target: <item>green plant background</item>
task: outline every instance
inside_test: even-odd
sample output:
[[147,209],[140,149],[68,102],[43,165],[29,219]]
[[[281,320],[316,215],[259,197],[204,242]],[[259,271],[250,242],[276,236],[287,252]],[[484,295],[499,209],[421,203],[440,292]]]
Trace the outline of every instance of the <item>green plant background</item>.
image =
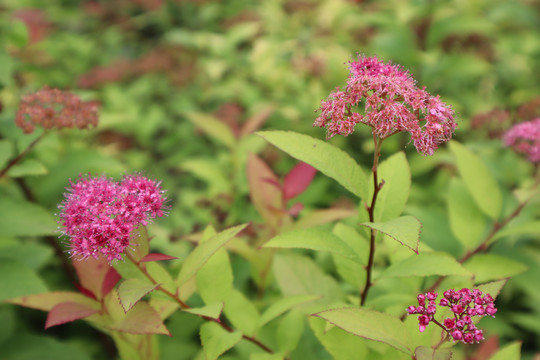
[[[372,1],[309,0],[149,1],[3,0],[0,7],[0,163],[2,167],[40,134],[23,135],[13,122],[21,96],[47,86],[73,91],[83,99],[100,101],[99,127],[86,131],[66,130],[51,132],[8,177],[0,180],[0,299],[23,295],[17,289],[24,287],[30,292],[73,288],[46,238],[58,237],[54,215],[70,178],[75,179],[80,173],[105,174],[118,178],[126,172],[140,171],[163,181],[172,205],[169,216],[150,226],[154,248],[183,259],[192,247],[183,237],[212,225],[219,229],[246,222],[264,222],[250,201],[246,169],[247,153],[258,153],[280,177],[286,174],[297,162],[251,132],[236,136],[233,130],[261,118],[262,129],[291,130],[323,139],[324,131],[311,126],[320,101],[335,87],[344,85],[347,74],[346,63],[358,54],[374,55],[409,68],[417,82],[455,107],[459,125],[454,138],[476,152],[494,176],[503,193],[503,209],[510,209],[514,201],[510,191],[532,183],[533,166],[505,147],[495,133],[517,122],[540,116],[540,3],[526,0]],[[412,189],[404,214],[416,216],[423,224],[421,241],[435,250],[448,252],[458,259],[464,252],[464,243],[478,241],[486,232],[486,220],[482,216],[471,226],[470,218],[446,217],[454,197],[465,196],[451,152],[444,146],[432,157],[419,156],[404,134],[385,140],[383,158],[403,149],[411,166]],[[512,277],[497,300],[498,316],[482,323],[488,335],[498,335],[500,346],[521,340],[523,359],[532,359],[540,350],[540,231],[537,225],[532,234],[503,235],[490,252],[511,260],[510,266],[502,261],[493,270]],[[81,321],[43,331],[46,314],[1,303],[0,312],[0,359],[62,359],[76,352],[78,360],[110,357],[112,342]],[[166,323],[174,337],[159,337],[162,359],[192,359],[200,350],[198,335],[201,319],[180,312]],[[352,208],[356,205],[345,189],[319,173],[307,191],[297,199],[305,205],[304,212],[336,205]],[[371,162],[372,141],[368,129],[359,128],[354,135],[329,140],[367,168]],[[331,358],[307,326],[293,354],[299,359]],[[237,290],[254,295],[249,264],[239,256],[231,257]],[[41,10],[43,38],[30,44],[35,33],[19,19],[22,9]],[[319,268],[338,278],[337,270],[330,256],[309,253]],[[523,223],[539,222],[538,199],[534,200],[519,220]],[[249,357],[249,345],[240,345],[223,357],[232,359]],[[507,119],[498,125],[495,115],[504,113]],[[483,113],[489,122],[477,127]],[[170,267],[178,269],[181,263],[172,261]],[[486,280],[496,279],[487,272]]]

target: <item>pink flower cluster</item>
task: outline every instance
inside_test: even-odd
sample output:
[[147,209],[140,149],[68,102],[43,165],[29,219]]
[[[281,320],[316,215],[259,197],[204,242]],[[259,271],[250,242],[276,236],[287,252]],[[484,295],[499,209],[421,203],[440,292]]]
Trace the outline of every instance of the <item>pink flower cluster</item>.
[[85,258],[92,256],[97,258],[99,254],[104,254],[108,260],[119,259],[129,245],[132,231],[140,225],[145,226],[153,218],[163,216],[164,205],[166,198],[159,182],[154,181],[140,175],[126,175],[120,183],[105,177],[79,177],[77,182],[70,181],[71,187],[65,195],[65,200],[58,206],[61,210],[59,223],[63,227],[62,232],[70,238],[70,255],[81,255]]
[[45,129],[70,127],[71,128],[76,127],[80,129],[84,129],[90,126],[97,126],[98,120],[98,108],[95,102],[85,102],[75,95],[69,92],[46,87],[38,92],[23,96],[15,120],[16,125],[22,129],[24,133],[32,133],[35,129],[36,125],[40,125]]
[[444,319],[443,324],[439,323],[434,317],[437,310],[436,301],[438,294],[433,292],[417,295],[419,306],[409,306],[407,310],[408,314],[416,314],[420,315],[418,319],[420,332],[424,331],[430,322],[434,322],[450,335],[456,341],[461,341],[465,343],[469,343],[478,342],[484,339],[482,330],[477,329],[473,321],[474,316],[482,317],[488,315],[493,317],[497,311],[494,305],[494,299],[488,294],[482,295],[482,291],[475,289],[472,290],[465,288],[458,291],[452,289],[448,290],[443,293],[444,297],[439,301],[439,306],[448,307],[454,316]]
[[[416,83],[408,71],[399,66],[390,63],[386,64],[375,57],[365,57],[359,56],[357,61],[350,62],[348,83],[344,90],[336,89],[327,99],[322,101],[319,109],[321,113],[314,122],[314,126],[327,128],[327,138],[338,134],[347,136],[352,133],[356,124],[363,123],[372,127],[372,131],[378,138],[383,139],[399,132],[409,132],[416,148],[420,152],[427,155],[432,155],[440,143],[450,140],[457,125],[453,117],[454,113],[452,109],[440,100],[439,96],[433,96],[424,89],[417,88]],[[357,109],[363,104],[363,109]]]
[[537,118],[531,121],[523,122],[515,125],[506,132],[503,136],[503,140],[506,146],[512,147],[516,152],[526,154],[530,162],[536,163],[540,162],[540,118]]

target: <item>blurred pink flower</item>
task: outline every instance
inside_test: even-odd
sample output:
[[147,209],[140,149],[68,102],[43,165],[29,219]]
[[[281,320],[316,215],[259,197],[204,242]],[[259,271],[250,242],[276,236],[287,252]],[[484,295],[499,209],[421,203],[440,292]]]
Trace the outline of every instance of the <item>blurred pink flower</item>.
[[70,238],[70,252],[72,256],[81,255],[85,258],[92,256],[97,258],[100,253],[107,256],[108,261],[119,259],[129,245],[132,231],[141,225],[145,226],[152,219],[159,216],[163,216],[165,198],[159,182],[148,179],[140,175],[126,175],[120,183],[105,177],[80,177],[76,183],[70,180],[71,186],[65,196],[65,200],[58,206],[61,210],[59,222],[62,228],[62,232]]
[[[378,138],[383,139],[402,131],[409,132],[416,148],[420,152],[427,155],[432,155],[440,143],[450,140],[457,125],[453,117],[454,113],[451,108],[440,100],[439,96],[433,96],[427,92],[425,88],[419,89],[409,72],[398,65],[386,64],[375,57],[369,57],[359,56],[357,61],[350,62],[347,86],[341,91],[338,87],[327,99],[322,101],[319,110],[322,114],[314,121],[314,126],[326,127],[328,138],[338,134],[346,136],[353,132],[356,124],[363,123],[372,127],[372,131]],[[362,107],[363,102],[363,109],[356,109]]]
[[537,118],[531,121],[523,122],[515,125],[506,132],[503,136],[503,140],[506,146],[512,147],[516,152],[526,154],[530,162],[536,163],[540,162],[540,118]]

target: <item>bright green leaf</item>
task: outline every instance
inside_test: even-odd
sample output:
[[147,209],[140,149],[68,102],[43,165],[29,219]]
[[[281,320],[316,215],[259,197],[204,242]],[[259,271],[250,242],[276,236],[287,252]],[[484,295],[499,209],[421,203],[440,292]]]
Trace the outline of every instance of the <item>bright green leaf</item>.
[[54,291],[52,292],[42,293],[24,296],[7,300],[6,302],[38,310],[49,311],[55,306],[63,302],[74,302],[91,306],[99,305],[99,303],[89,297],[77,292],[67,291]]
[[397,318],[387,314],[364,308],[339,308],[321,312],[313,315],[324,319],[350,333],[368,339],[382,342],[408,354],[411,354],[410,341],[405,325]]
[[[396,218],[401,215],[410,193],[411,185],[411,174],[407,158],[403,152],[398,152],[381,163],[378,169],[378,176],[379,182],[384,181],[384,184],[378,194],[375,209],[375,220],[380,222]],[[374,192],[372,188],[371,193]]]
[[362,199],[366,199],[367,191],[367,179],[361,167],[346,153],[340,149],[326,142],[301,134],[289,131],[263,131],[256,133],[275,146],[286,152],[293,157],[310,165],[335,180],[351,192]]
[[185,260],[179,273],[177,280],[177,285],[181,286],[194,276],[199,269],[224,245],[246,227],[248,224],[243,224],[225,230],[219,233],[207,241],[198,245]]
[[201,341],[207,360],[215,360],[222,354],[237,344],[242,338],[242,333],[238,331],[232,332],[228,332],[215,322],[207,322],[201,326],[200,333]]
[[417,253],[418,253],[418,245],[421,228],[421,224],[418,219],[412,216],[404,216],[384,222],[372,222],[362,223],[361,225],[365,226],[383,233],[387,235]]
[[296,254],[275,254],[273,264],[273,271],[278,285],[284,296],[307,295],[317,295],[323,298],[318,302],[331,303],[342,300],[344,296],[343,292],[338,283],[330,276],[324,273],[316,263],[308,257]]
[[11,260],[4,260],[0,262],[0,283],[0,301],[32,294],[43,293],[47,291],[47,288],[45,284],[31,268],[19,262]]
[[125,312],[127,312],[141,299],[146,295],[156,288],[159,284],[150,284],[146,281],[140,280],[135,278],[131,278],[124,281],[119,285],[118,289],[118,293],[120,301]]
[[209,304],[220,301],[225,301],[228,297],[233,287],[233,274],[227,250],[223,249],[218,250],[196,274],[197,287],[199,294],[206,304]]
[[218,320],[223,310],[224,304],[221,302],[218,303],[210,304],[206,306],[198,308],[194,308],[184,309],[185,312],[193,314],[207,317],[212,318]]
[[3,198],[0,202],[0,236],[33,236],[56,235],[58,232],[57,228],[58,226],[52,214],[38,205],[25,201],[21,199],[15,200],[7,198]]
[[403,276],[429,276],[433,275],[444,276],[454,275],[461,276],[472,276],[472,274],[467,270],[452,257],[448,254],[437,252],[425,253],[417,255],[412,255],[408,258],[387,268],[381,275],[382,276],[402,277]]
[[291,311],[283,317],[280,321],[276,331],[276,336],[278,345],[280,352],[287,354],[294,350],[298,345],[304,331],[305,325],[305,315],[299,312],[295,311]]
[[260,319],[259,327],[263,326],[267,323],[272,320],[294,307],[300,304],[314,300],[319,298],[318,296],[310,295],[299,295],[297,296],[293,296],[281,299],[274,302],[268,307],[262,315]]
[[227,146],[230,148],[234,148],[236,141],[235,137],[231,129],[223,122],[208,114],[191,112],[186,114],[187,119],[194,123],[197,127],[204,131],[206,134]]
[[501,212],[502,206],[502,195],[496,180],[490,171],[481,159],[472,151],[463,145],[455,141],[448,143],[451,150],[455,156],[458,169],[464,181],[466,187],[480,209],[487,215],[494,219],[498,218]]
[[447,201],[450,227],[452,232],[464,247],[468,250],[476,248],[482,240],[486,225],[485,217],[472,198],[469,194],[464,184],[460,179],[455,178],[451,180],[447,196]]
[[358,257],[351,247],[339,237],[330,232],[315,228],[294,230],[280,234],[265,243],[264,247],[273,248],[301,248],[319,251],[324,251],[340,255],[355,261],[361,263],[362,259]]
[[241,331],[248,336],[253,336],[259,327],[260,319],[259,313],[255,305],[240,292],[234,289],[225,303],[224,312],[227,317],[236,329]]
[[333,359],[338,360],[361,359],[366,359],[367,351],[365,340],[362,338],[352,334],[336,326],[333,326],[327,330],[326,325],[331,324],[320,318],[314,317],[310,317],[309,322],[312,329],[316,336],[324,347],[331,355]]
[[495,299],[497,298],[505,284],[508,282],[508,279],[502,279],[504,280],[495,281],[475,286],[485,294],[489,294]]
[[495,254],[476,254],[465,263],[464,267],[472,273],[474,274],[476,283],[481,283],[493,280],[498,280],[511,277],[521,273],[527,270],[527,267],[521,263]]
[[502,230],[498,231],[494,237],[494,240],[508,236],[521,235],[535,235],[540,233],[540,221],[532,221],[530,222],[514,225],[510,225],[505,226]]
[[502,348],[489,359],[491,360],[517,360],[521,359],[521,342],[514,342]]
[[8,176],[15,178],[19,177],[41,175],[47,174],[48,172],[47,168],[40,162],[34,159],[27,159],[22,162],[15,165],[8,171]]

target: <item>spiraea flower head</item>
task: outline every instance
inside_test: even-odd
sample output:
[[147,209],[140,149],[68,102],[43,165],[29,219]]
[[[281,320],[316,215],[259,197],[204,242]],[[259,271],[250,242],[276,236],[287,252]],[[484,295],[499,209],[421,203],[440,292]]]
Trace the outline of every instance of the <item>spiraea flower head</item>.
[[69,92],[46,87],[37,92],[23,96],[15,120],[16,125],[22,129],[24,133],[32,133],[37,125],[39,125],[46,129],[57,128],[74,128],[85,129],[91,126],[97,126],[98,120],[98,108],[96,102],[85,102],[75,95]]
[[533,119],[535,120],[520,123],[515,125],[506,132],[503,136],[503,140],[506,146],[512,147],[516,152],[526,154],[530,162],[536,163],[540,162],[540,118]]
[[123,254],[129,246],[133,230],[137,229],[140,225],[144,226],[153,219],[164,215],[166,197],[160,183],[137,174],[125,176],[120,183],[103,176],[96,177],[82,176],[75,182],[70,181],[71,185],[63,201],[59,206],[61,210],[59,223],[61,227],[63,234],[69,237],[70,245],[70,254],[74,256],[78,255],[84,258],[91,256],[96,258],[101,254],[105,255],[109,261],[116,259],[121,259]]
[[[424,331],[431,321],[439,326],[455,341],[461,341],[464,343],[469,343],[478,342],[484,339],[483,331],[477,328],[474,322],[474,317],[482,317],[486,315],[494,317],[497,310],[494,305],[494,300],[491,295],[487,294],[484,295],[481,290],[464,288],[458,291],[451,289],[444,292],[443,297],[440,299],[438,307],[448,307],[453,315],[443,320],[442,324],[434,318],[437,308],[436,300],[438,295],[432,292],[418,295],[418,300],[419,306],[410,306],[406,309],[409,315],[415,314],[420,315],[418,319],[420,332]],[[427,299],[430,303],[425,303]]]
[[416,149],[423,154],[432,155],[440,144],[451,139],[453,133],[457,125],[454,119],[454,113],[450,106],[442,102],[438,96],[432,96],[423,88],[418,88],[410,73],[398,65],[383,62],[376,57],[369,57],[359,56],[357,60],[349,63],[349,75],[345,89],[337,88],[327,99],[322,101],[319,109],[321,113],[314,122],[314,126],[327,128],[327,138],[340,134],[347,136],[353,132],[356,124],[362,123],[371,127],[374,134],[381,140],[399,132],[409,132]]

